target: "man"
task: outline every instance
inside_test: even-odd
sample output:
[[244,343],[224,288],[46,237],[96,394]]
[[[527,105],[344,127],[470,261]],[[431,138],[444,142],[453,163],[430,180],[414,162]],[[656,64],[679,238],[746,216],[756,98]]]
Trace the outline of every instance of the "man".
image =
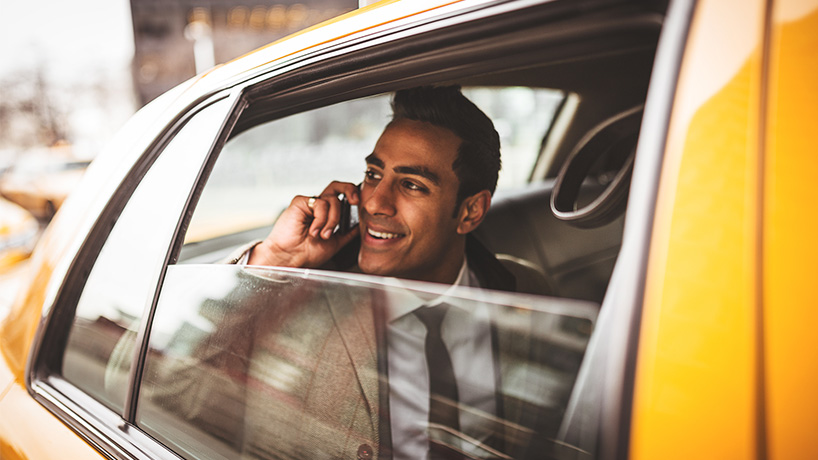
[[[514,291],[515,279],[470,233],[481,223],[489,208],[501,165],[499,136],[490,119],[454,86],[443,87],[422,87],[396,92],[393,101],[393,118],[366,159],[367,168],[360,188],[351,183],[333,182],[317,197],[296,196],[282,214],[268,237],[250,250],[247,259],[249,265],[304,267],[323,267],[347,245],[359,245],[357,259],[346,268],[370,274],[422,281]],[[389,368],[390,390],[391,433],[395,458],[422,458],[427,448],[426,432],[417,428],[417,418],[428,418],[427,396],[419,405],[400,396],[399,389],[411,386],[414,377],[395,364],[394,358]],[[473,373],[492,374],[490,332],[488,324],[473,324],[468,334],[483,338],[482,343],[467,349],[485,352],[484,366],[474,366]],[[360,225],[346,234],[335,233],[341,214],[340,194],[347,196],[350,204],[359,206]],[[421,304],[389,315],[389,355],[411,354],[411,347],[391,338],[401,336],[394,320],[411,313]],[[481,408],[496,413],[494,385],[490,383],[482,388],[461,392],[463,398],[480,401]],[[465,362],[474,358],[462,351],[451,358],[455,361]],[[442,327],[461,327],[450,321]],[[428,394],[426,383],[421,393]]]
[[[360,249],[357,255],[357,268],[363,273],[450,284],[454,283],[463,267],[467,267],[478,279],[481,287],[513,291],[515,287],[514,278],[478,242],[468,236],[482,221],[488,211],[501,165],[499,137],[490,119],[454,87],[423,87],[396,92],[393,102],[393,117],[366,161],[367,169],[360,190],[352,183],[333,182],[317,197],[296,196],[281,216],[269,236],[249,252],[248,264],[310,268],[322,267],[346,245],[359,238]],[[348,197],[350,204],[359,206],[360,226],[343,236],[333,232],[339,223],[341,203],[337,198],[341,193]]]
[[[364,273],[414,280],[506,290],[515,290],[514,278],[491,254],[469,235],[482,221],[488,211],[501,165],[499,136],[490,119],[454,86],[417,88],[396,92],[393,101],[393,118],[366,159],[367,168],[360,189],[351,183],[333,182],[317,197],[297,196],[282,214],[268,237],[251,250],[247,264],[298,267],[322,267],[345,246],[358,239],[357,269]],[[400,375],[403,367],[394,365],[389,368],[391,428],[395,458],[421,458],[427,448],[426,433],[411,426],[418,426],[416,418],[428,418],[427,397],[421,401],[421,407],[400,397],[397,389],[410,386],[412,375]],[[340,194],[344,194],[352,205],[359,205],[360,225],[344,236],[334,232],[341,214]],[[488,357],[475,371],[493,374],[488,324],[472,325],[473,335],[485,338],[477,347]],[[496,413],[493,384],[461,395],[482,403],[483,409]],[[411,353],[409,345],[397,343],[391,337],[400,335],[391,319],[388,327],[390,356]],[[451,358],[456,362],[472,359],[462,351]],[[415,305],[398,314],[390,316],[405,316],[421,305]]]
[[[528,358],[539,346],[521,329],[502,331],[492,325],[490,306],[473,301],[457,305],[457,289],[468,287],[515,291],[516,278],[469,233],[480,225],[489,208],[500,168],[500,139],[489,118],[460,93],[458,86],[416,88],[395,93],[392,118],[366,160],[365,178],[359,187],[351,183],[333,182],[318,197],[296,196],[266,239],[241,250],[233,261],[250,265],[312,268],[329,266],[369,274],[452,285],[442,296],[420,296],[392,289],[383,294],[349,285],[345,290],[306,280],[293,289],[276,291],[272,300],[249,288],[230,297],[245,300],[240,308],[259,313],[234,315],[241,324],[219,324],[198,358],[214,365],[212,374],[238,367],[247,380],[229,397],[243,426],[231,440],[260,458],[427,458],[457,458],[462,453],[479,457],[502,457],[504,451],[519,459],[543,452],[539,445],[552,421],[519,395],[555,394],[555,388],[529,378]],[[201,375],[201,365],[167,371],[179,383],[165,387],[175,400],[162,405],[212,426],[200,399],[231,388],[222,382],[219,390],[203,389],[211,375]],[[359,209],[360,224],[345,235],[334,232],[341,215],[340,193]],[[272,372],[271,365],[290,370],[295,383],[272,385],[279,396],[270,396],[270,386],[253,384]],[[535,328],[533,319],[524,318],[528,327]],[[250,272],[246,286],[255,284]]]

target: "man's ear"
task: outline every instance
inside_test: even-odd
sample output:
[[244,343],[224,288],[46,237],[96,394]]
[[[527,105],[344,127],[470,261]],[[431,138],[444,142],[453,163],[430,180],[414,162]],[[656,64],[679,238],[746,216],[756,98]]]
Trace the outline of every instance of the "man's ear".
[[484,190],[464,199],[461,205],[458,214],[458,223],[457,232],[464,235],[469,233],[478,227],[486,215],[491,203],[491,194],[488,190]]

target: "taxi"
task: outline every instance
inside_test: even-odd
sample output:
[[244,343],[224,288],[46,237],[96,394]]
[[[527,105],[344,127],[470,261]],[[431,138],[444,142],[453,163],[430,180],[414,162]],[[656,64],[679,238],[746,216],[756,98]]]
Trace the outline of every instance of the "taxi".
[[[278,41],[184,83],[139,110],[95,161],[47,228],[29,262],[29,277],[0,325],[0,459],[299,458],[391,458],[402,425],[389,415],[383,385],[389,378],[380,353],[365,352],[367,345],[384,340],[373,323],[398,295],[442,295],[444,286],[337,271],[223,264],[245,243],[263,237],[294,195],[315,195],[331,180],[361,182],[364,160],[389,118],[389,95],[401,89],[430,85],[456,85],[493,120],[502,142],[503,168],[488,216],[474,233],[518,278],[518,293],[469,288],[451,300],[470,319],[489,321],[495,362],[496,411],[487,413],[464,402],[457,407],[478,431],[420,428],[464,458],[539,459],[789,459],[818,457],[818,415],[816,337],[818,218],[811,210],[818,197],[811,183],[818,174],[818,0],[629,0],[383,1]],[[327,371],[351,377],[324,388],[343,396],[317,400],[309,395]],[[317,365],[315,357],[336,349],[329,364]],[[355,335],[341,332],[349,324],[360,325]]]
[[0,179],[0,195],[9,201],[18,204],[40,220],[45,221],[49,220],[64,201],[70,192],[79,183],[90,160],[82,159],[59,158],[55,159],[44,157],[37,152],[32,152],[14,165]]
[[4,273],[29,256],[39,233],[39,224],[33,215],[21,207],[0,197],[0,244],[0,274]]

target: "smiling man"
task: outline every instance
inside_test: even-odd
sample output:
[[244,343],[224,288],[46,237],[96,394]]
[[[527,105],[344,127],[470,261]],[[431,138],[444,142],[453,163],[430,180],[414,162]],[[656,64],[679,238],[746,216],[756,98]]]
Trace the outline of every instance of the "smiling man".
[[[397,92],[392,101],[393,116],[366,160],[365,178],[360,185],[333,181],[318,197],[296,196],[278,220],[268,237],[254,246],[244,260],[251,265],[339,268],[363,273],[452,285],[446,297],[389,299],[384,305],[382,322],[362,319],[377,316],[367,305],[376,301],[328,302],[325,307],[310,309],[309,334],[323,336],[319,331],[337,330],[340,336],[350,337],[337,352],[355,356],[354,346],[363,336],[372,337],[363,342],[377,344],[375,352],[379,370],[387,367],[388,391],[377,390],[380,399],[377,420],[380,455],[400,459],[433,458],[462,458],[464,443],[447,438],[452,433],[483,449],[494,444],[499,433],[508,430],[495,428],[495,420],[502,416],[499,397],[497,361],[490,324],[475,311],[481,307],[450,308],[453,291],[462,286],[513,291],[517,280],[494,256],[469,234],[481,224],[489,208],[501,165],[499,137],[490,119],[462,94],[457,86],[416,88]],[[373,374],[370,369],[338,367],[337,358],[325,359],[332,347],[322,345],[320,354],[312,359],[317,369],[334,368],[329,387],[336,389],[327,394],[310,389],[308,401],[340,400],[352,405],[360,403],[354,392],[344,397],[336,383]],[[359,207],[360,224],[344,235],[334,231],[342,216],[340,194]],[[320,322],[322,308],[334,311],[332,322]],[[331,423],[354,427],[354,423],[339,417]],[[373,330],[386,330],[385,337],[368,330],[370,323]],[[370,452],[370,444],[363,443],[363,452]]]
[[[451,284],[464,274],[473,275],[480,287],[514,291],[514,278],[491,254],[469,235],[482,222],[490,205],[501,164],[499,137],[490,119],[460,92],[457,86],[421,87],[397,92],[392,100],[393,118],[366,159],[367,169],[360,189],[352,183],[332,182],[318,197],[296,196],[281,216],[269,236],[252,249],[247,260],[248,264],[312,268],[323,267],[346,246],[359,245],[357,260],[350,263],[339,262],[342,268],[371,274]],[[341,215],[340,194],[347,196],[351,205],[359,205],[360,225],[345,235],[334,233]]]
[[367,169],[361,192],[361,246],[358,261],[361,272],[453,284],[463,262],[464,244],[462,236],[469,233],[482,218],[490,200],[490,192],[481,192],[458,210],[456,201],[459,182],[452,167],[462,140],[449,130],[423,121],[399,118],[388,126],[376,145],[373,153],[367,157]]

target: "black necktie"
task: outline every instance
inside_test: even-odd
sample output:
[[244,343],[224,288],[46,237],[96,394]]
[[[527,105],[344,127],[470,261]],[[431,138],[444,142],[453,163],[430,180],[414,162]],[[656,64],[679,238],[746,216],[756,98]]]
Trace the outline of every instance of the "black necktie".
[[[449,353],[442,339],[441,332],[441,324],[449,306],[444,304],[433,307],[422,307],[414,311],[416,315],[426,327],[425,351],[430,379],[429,422],[430,426],[442,425],[455,431],[459,431],[458,390],[453,368]],[[431,459],[446,458],[456,458],[453,452],[446,446],[438,442],[433,442],[430,436],[429,450]]]

